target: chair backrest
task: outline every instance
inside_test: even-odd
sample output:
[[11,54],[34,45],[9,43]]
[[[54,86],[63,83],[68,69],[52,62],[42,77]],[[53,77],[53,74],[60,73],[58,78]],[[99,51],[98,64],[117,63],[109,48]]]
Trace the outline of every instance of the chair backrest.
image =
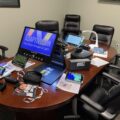
[[[99,43],[103,43],[109,46],[111,45],[111,43],[114,33],[114,27],[110,26],[102,25],[95,24],[93,27],[93,31],[95,31],[98,35],[98,39]],[[91,34],[89,39],[91,40],[95,40],[95,35],[93,34]]]
[[63,38],[65,38],[67,34],[74,34],[79,35],[80,31],[80,15],[71,14],[67,14],[66,16],[65,14],[64,25],[62,30],[63,34]]
[[54,32],[59,34],[59,25],[58,21],[52,20],[41,20],[35,23],[36,30],[37,29],[39,29],[44,31],[45,29],[45,31]]
[[107,101],[106,102],[108,111],[112,114],[117,113],[120,111],[120,82],[119,84],[114,86],[109,90],[108,95],[109,96]]

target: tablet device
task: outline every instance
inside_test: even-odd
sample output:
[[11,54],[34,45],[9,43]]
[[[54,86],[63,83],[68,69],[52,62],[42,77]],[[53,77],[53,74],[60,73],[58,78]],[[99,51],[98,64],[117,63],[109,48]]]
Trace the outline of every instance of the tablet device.
[[22,68],[24,68],[28,60],[28,57],[24,56],[20,54],[15,54],[17,55],[13,58],[12,62],[13,64]]
[[76,46],[80,46],[83,42],[84,38],[83,36],[79,36],[70,34],[68,35],[67,36],[65,40],[66,43],[71,44]]

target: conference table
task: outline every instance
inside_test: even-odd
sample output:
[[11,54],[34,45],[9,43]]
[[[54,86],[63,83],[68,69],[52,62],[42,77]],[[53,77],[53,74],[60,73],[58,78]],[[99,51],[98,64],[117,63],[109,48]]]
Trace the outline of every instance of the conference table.
[[[55,113],[57,110],[59,108],[69,103],[76,95],[76,94],[71,93],[63,91],[55,87],[58,81],[57,80],[54,84],[50,85],[44,84],[46,83],[41,83],[41,85],[39,85],[47,89],[48,91],[48,93],[43,94],[43,96],[39,99],[38,99],[33,102],[28,104],[28,103],[23,102],[23,100],[24,96],[21,96],[13,95],[14,87],[16,85],[9,83],[8,82],[6,88],[4,91],[0,92],[0,108],[6,111],[12,111],[15,115],[15,119],[18,120],[27,120],[27,119],[31,120],[35,119],[34,120],[42,119],[40,120],[53,119],[51,120],[56,119]],[[74,71],[83,74],[84,78],[83,83],[80,89],[80,91],[87,86],[96,75],[100,73],[105,66],[98,67],[91,65],[89,70],[80,70]],[[104,58],[104,60],[111,61],[114,57],[117,54],[115,49],[111,47],[107,48],[105,47],[107,46],[102,46],[103,48],[108,50],[108,57],[106,58]],[[27,69],[27,70],[31,70],[35,67],[43,63],[35,60],[31,60],[36,63],[35,64]],[[16,72],[15,72],[12,73],[16,78],[17,74]],[[6,61],[9,61],[11,59],[6,59]],[[66,59],[66,62],[68,65],[67,61]]]

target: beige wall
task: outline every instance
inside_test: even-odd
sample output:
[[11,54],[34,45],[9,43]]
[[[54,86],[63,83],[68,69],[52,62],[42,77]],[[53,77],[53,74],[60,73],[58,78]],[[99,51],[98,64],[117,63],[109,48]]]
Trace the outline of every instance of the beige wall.
[[60,22],[60,26],[62,25],[64,16],[64,13],[67,8],[65,6],[67,2],[66,0],[20,0],[21,2],[21,7],[19,8],[0,8],[0,44],[3,45],[7,46],[9,49],[9,51],[7,53],[8,56],[13,56],[16,52],[18,48],[21,38],[24,26],[29,26],[34,27],[35,22],[39,20],[46,19],[50,19],[57,20]]
[[[100,0],[69,0],[70,4],[69,8],[67,12],[70,13],[80,14],[81,16],[81,28],[82,30],[87,29],[92,29],[92,26],[95,24],[99,24],[110,25],[115,27],[115,33],[113,39],[112,46],[116,47],[118,50],[119,52],[120,50],[120,11],[119,13],[120,9],[120,2],[118,3],[102,3],[98,1]],[[117,45],[118,43],[118,47]]]
[[113,39],[112,46],[116,47],[119,52],[120,48],[120,21],[120,3],[118,4],[104,3],[100,3],[99,0],[20,0],[21,2],[21,7],[19,8],[0,8],[0,44],[7,46],[9,50],[7,53],[8,56],[13,56],[16,52],[18,48],[21,38],[24,26],[29,26],[34,27],[35,22],[39,20],[45,19],[49,19],[58,20],[60,24],[60,30],[63,25],[63,21],[64,15],[68,13],[79,14],[81,15],[81,28],[82,30],[87,29],[92,29],[93,24],[101,24],[110,25],[115,27],[115,33]]

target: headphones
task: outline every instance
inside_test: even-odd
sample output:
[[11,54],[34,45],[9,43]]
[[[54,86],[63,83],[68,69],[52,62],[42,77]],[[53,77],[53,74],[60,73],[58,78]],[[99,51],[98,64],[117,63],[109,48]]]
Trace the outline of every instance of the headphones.
[[3,79],[1,83],[0,81],[0,91],[3,91],[6,87],[6,81],[4,80]]

